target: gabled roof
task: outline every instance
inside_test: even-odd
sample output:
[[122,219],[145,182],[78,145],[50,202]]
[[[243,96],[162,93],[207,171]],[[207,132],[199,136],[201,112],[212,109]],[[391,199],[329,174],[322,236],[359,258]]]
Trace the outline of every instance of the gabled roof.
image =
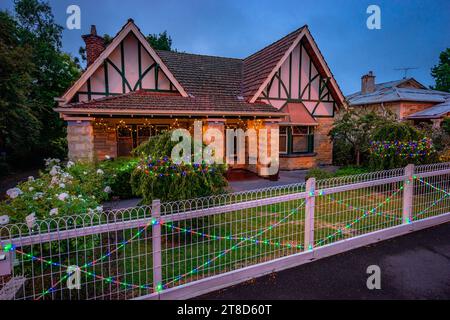
[[436,102],[440,103],[445,101],[445,97],[450,95],[449,93],[427,89],[405,88],[392,87],[389,87],[366,94],[362,95],[354,95],[347,98],[349,104],[353,106],[388,102],[405,101],[430,102]]
[[424,110],[415,113],[408,116],[406,117],[409,119],[434,119],[439,118],[445,115],[450,113],[450,94],[449,96],[445,102],[436,105]]
[[220,116],[225,115],[272,116],[277,117],[285,115],[270,105],[263,103],[248,103],[243,100],[239,100],[235,97],[228,95],[223,95],[219,97],[212,95],[200,95],[183,97],[176,93],[163,93],[144,91],[134,91],[129,93],[92,100],[88,102],[73,103],[61,106],[55,110],[67,114],[95,113],[96,114],[136,114],[140,115],[151,114],[172,115],[170,114],[187,115],[195,114],[200,115],[211,115]]
[[244,59],[243,64],[243,95],[247,98],[251,99],[256,93],[263,83],[289,49],[298,38],[306,26],[303,26],[255,53]]
[[[445,102],[445,97],[450,95],[449,93],[429,89],[413,78],[406,78],[408,79],[403,79],[376,84],[374,92],[363,94],[360,91],[347,96],[346,98],[350,105],[354,106],[357,105],[373,104],[385,102],[406,101],[431,102]],[[408,83],[415,85],[413,86],[404,86]]]
[[96,70],[101,66],[103,62],[114,50],[129,33],[133,33],[150,55],[159,65],[162,70],[182,96],[187,96],[187,93],[160,58],[155,51],[150,45],[132,19],[129,19],[126,23],[113,39],[112,41],[94,62],[85,70],[81,76],[64,94],[59,100],[60,104],[69,102],[75,94]]
[[295,48],[301,41],[305,44],[305,48],[311,56],[319,72],[323,74],[330,79],[330,89],[337,102],[344,103],[344,97],[335,79],[322,54],[312,36],[307,25],[305,25],[277,41],[259,51],[244,59],[243,72],[243,95],[251,102],[255,102],[274,75]]

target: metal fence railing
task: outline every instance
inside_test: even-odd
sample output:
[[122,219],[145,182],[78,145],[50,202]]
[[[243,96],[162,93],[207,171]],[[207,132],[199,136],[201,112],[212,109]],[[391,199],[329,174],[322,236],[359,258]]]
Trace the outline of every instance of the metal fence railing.
[[167,203],[155,200],[152,205],[77,216],[69,216],[38,221],[31,229],[26,223],[0,226],[0,299],[128,299],[157,296],[165,292],[234,272],[253,268],[252,275],[258,275],[259,267],[287,257],[310,252],[351,239],[436,217],[450,215],[450,162],[430,165],[419,166],[316,181],[312,178],[304,183]]

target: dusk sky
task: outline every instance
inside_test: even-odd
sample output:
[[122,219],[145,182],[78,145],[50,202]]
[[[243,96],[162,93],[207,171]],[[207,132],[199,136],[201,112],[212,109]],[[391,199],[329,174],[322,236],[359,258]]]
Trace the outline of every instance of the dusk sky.
[[[115,35],[128,18],[132,18],[144,34],[160,32],[166,30],[173,39],[173,47],[180,51],[210,55],[244,58],[301,26],[307,24],[342,90],[346,95],[360,89],[360,76],[372,69],[376,76],[376,83],[403,78],[403,72],[394,68],[415,67],[419,69],[409,71],[407,76],[412,76],[427,86],[434,83],[429,71],[438,61],[439,52],[450,46],[450,0],[392,0],[388,1],[370,0],[329,0],[246,1],[242,0],[230,1],[194,0],[190,1],[158,0],[96,0],[50,0],[57,22],[65,27],[67,18],[66,9],[71,3],[81,7],[81,30],[65,30],[63,36],[63,50],[78,56],[78,48],[84,44],[80,36],[89,32],[90,24],[96,24],[99,35],[106,33]],[[366,26],[367,17],[366,8],[372,4],[378,5],[381,9],[381,30],[369,30]],[[12,10],[13,0],[2,0],[0,8]]]

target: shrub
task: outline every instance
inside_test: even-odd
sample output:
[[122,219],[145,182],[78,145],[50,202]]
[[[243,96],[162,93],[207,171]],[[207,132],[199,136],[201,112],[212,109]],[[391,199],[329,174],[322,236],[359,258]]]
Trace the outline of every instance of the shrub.
[[172,201],[207,196],[224,192],[227,182],[224,176],[227,168],[223,165],[209,165],[205,163],[199,164],[184,164],[176,165],[167,157],[154,160],[150,158],[142,160],[133,172],[131,182],[133,188],[133,192],[143,198],[143,203],[149,204],[154,199],[159,199],[162,201]]
[[325,179],[333,177],[333,174],[323,169],[317,168],[313,168],[309,170],[305,178],[305,180],[310,179],[308,178],[315,177],[317,180],[321,179]]
[[226,165],[206,164],[207,163],[195,164],[182,163],[178,165],[171,161],[170,157],[173,147],[178,143],[171,141],[172,132],[168,131],[159,135],[151,137],[148,141],[142,144],[133,151],[133,155],[139,155],[141,159],[138,165],[132,174],[131,182],[134,194],[143,197],[143,202],[148,204],[154,199],[159,199],[162,201],[172,201],[207,196],[225,192],[227,182],[224,176],[226,171]]
[[446,149],[441,152],[439,156],[439,161],[442,162],[450,162],[450,147]]
[[96,168],[93,164],[74,163],[69,161],[66,166],[61,165],[59,160],[53,159],[46,159],[46,169],[40,173],[38,178],[29,177],[28,180],[7,191],[8,199],[0,203],[0,211],[2,215],[8,215],[10,222],[24,222],[26,217],[31,214],[34,214],[36,218],[42,219],[52,216],[69,215],[86,213],[102,210],[101,203],[109,198],[110,188],[107,184],[104,171]]
[[343,167],[338,169],[334,175],[335,176],[344,176],[360,174],[366,173],[372,171],[367,168],[363,167],[359,167],[350,166],[346,167]]
[[173,148],[178,142],[171,141],[172,131],[167,131],[157,135],[151,137],[148,141],[144,142],[132,151],[132,155],[136,157],[145,157],[149,156],[155,159],[166,157],[170,156]]
[[121,158],[111,161],[105,161],[100,163],[99,167],[105,171],[106,175],[106,183],[111,187],[112,191],[111,195],[124,199],[132,198],[134,195],[132,191],[131,180],[131,176],[138,163],[138,159]]
[[375,170],[396,168],[405,166],[410,163],[417,164],[429,163],[436,161],[437,155],[432,140],[424,135],[424,133],[419,131],[406,123],[388,123],[375,130],[370,146],[370,168]]

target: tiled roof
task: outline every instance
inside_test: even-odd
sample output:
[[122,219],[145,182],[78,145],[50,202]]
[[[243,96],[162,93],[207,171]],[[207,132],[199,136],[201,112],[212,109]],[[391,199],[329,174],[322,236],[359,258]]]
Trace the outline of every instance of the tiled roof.
[[244,59],[243,64],[243,93],[244,97],[248,98],[252,97],[267,78],[271,72],[298,36],[306,26],[303,26],[268,46]]
[[189,93],[193,95],[232,95],[236,97],[243,94],[241,93],[242,71],[242,59],[238,59],[210,56],[157,50],[157,53],[165,64],[171,70],[175,77],[185,89]]
[[219,112],[226,114],[239,114],[246,113],[265,114],[269,113],[274,114],[278,113],[282,115],[280,111],[268,104],[262,103],[248,103],[233,96],[229,95],[218,96],[201,94],[189,97],[183,97],[177,93],[163,93],[143,91],[134,91],[123,95],[113,96],[92,100],[88,102],[75,103],[62,106],[59,110],[67,109],[88,111],[91,110],[129,110],[146,112],[151,111],[157,111],[161,113],[167,112],[167,114],[176,111],[186,111],[186,114],[197,112],[204,114],[216,114]]
[[363,94],[360,92],[355,93],[346,97],[347,100],[351,106],[370,104],[374,104],[384,102],[406,101],[429,102],[438,102],[436,103],[444,102],[446,97],[450,95],[449,93],[428,89],[422,86],[424,88],[406,87],[401,87],[402,84],[408,81],[414,81],[421,86],[422,85],[412,78],[405,79],[376,84],[374,92]]
[[436,105],[424,110],[415,113],[408,116],[407,118],[414,119],[428,119],[439,118],[444,115],[450,113],[450,94],[449,96],[445,102]]

